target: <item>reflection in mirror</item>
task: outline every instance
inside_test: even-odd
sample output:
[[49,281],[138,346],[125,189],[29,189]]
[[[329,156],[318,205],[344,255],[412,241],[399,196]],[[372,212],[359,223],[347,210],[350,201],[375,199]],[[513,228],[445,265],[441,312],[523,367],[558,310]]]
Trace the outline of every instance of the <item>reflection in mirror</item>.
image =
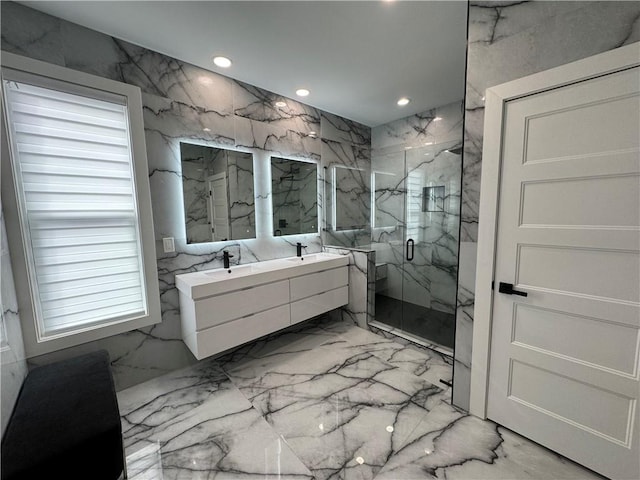
[[339,166],[333,166],[333,192],[332,196],[333,224],[333,230],[351,230],[368,228],[370,211],[369,174],[362,169]]
[[183,191],[187,244],[255,238],[255,209],[253,167],[253,156],[248,153],[181,142],[180,147],[182,171]]
[[318,233],[317,164],[308,162],[299,161],[276,157],[271,157],[272,192],[273,212],[273,230],[275,236],[311,233]]

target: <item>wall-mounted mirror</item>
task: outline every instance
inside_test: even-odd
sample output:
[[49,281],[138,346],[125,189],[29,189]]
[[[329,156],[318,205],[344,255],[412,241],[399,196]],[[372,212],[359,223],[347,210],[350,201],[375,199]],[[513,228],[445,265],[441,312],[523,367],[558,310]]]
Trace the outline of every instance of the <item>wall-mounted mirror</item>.
[[273,232],[275,236],[311,233],[318,233],[317,164],[276,157],[271,158],[273,221]]
[[249,153],[181,142],[180,149],[182,170],[183,194],[187,244],[255,238],[255,207],[253,165],[253,156]]

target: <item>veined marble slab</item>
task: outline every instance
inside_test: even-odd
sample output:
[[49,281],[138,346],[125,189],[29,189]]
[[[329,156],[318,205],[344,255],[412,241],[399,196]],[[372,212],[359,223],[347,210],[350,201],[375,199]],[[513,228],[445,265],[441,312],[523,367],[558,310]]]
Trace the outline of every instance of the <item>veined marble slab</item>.
[[134,480],[201,479],[304,479],[412,480],[433,478],[538,480],[562,478],[599,479],[597,475],[489,421],[470,416],[449,404],[449,392],[429,383],[435,371],[445,376],[448,365],[437,355],[381,337],[344,321],[333,322],[321,317],[244,346],[216,359],[210,359],[121,392],[118,397],[121,410],[130,478]]
[[340,336],[353,345],[352,349],[358,349],[364,352],[369,352],[382,359],[388,363],[425,380],[445,390],[448,388],[439,380],[452,381],[452,367],[453,359],[449,356],[434,350],[422,347],[394,335],[386,336],[362,329],[350,329]]
[[285,356],[271,356],[267,359],[259,358],[236,367],[232,363],[224,366],[232,380],[276,431],[281,434],[317,479],[342,478],[372,478],[415,427],[415,423],[428,414],[430,410],[447,398],[441,389],[385,361],[369,352],[363,352],[344,339],[337,338],[309,351]]
[[206,360],[195,366],[172,373],[120,392],[118,397],[122,418],[126,453],[134,474],[140,476],[158,474],[158,462],[161,466],[161,479],[252,479],[257,475],[262,478],[311,479],[311,475],[285,442],[271,428],[215,363]]
[[374,319],[375,311],[375,258],[376,252],[372,251],[350,249],[326,246],[324,246],[322,251],[347,256],[349,260],[349,302],[333,315],[337,315],[344,321],[349,321],[366,330],[368,325]]

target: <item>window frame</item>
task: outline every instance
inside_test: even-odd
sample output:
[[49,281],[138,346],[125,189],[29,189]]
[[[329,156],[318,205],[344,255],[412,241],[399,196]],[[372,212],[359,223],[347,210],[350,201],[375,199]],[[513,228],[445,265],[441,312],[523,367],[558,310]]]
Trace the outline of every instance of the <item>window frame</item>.
[[[7,238],[10,250],[24,340],[26,356],[31,357],[101,339],[161,322],[161,315],[154,232],[143,117],[141,92],[138,87],[1,51],[3,93],[0,97],[2,104],[1,126],[2,154],[1,176],[2,198],[7,228]],[[7,80],[16,80],[16,76],[24,78],[35,75],[39,86],[54,88],[62,84],[69,93],[92,91],[99,100],[115,95],[125,98],[129,128],[134,188],[138,211],[138,227],[140,238],[141,258],[147,306],[146,314],[134,318],[89,326],[82,326],[63,334],[44,337],[40,335],[36,313],[39,306],[38,299],[33,296],[34,291],[31,279],[34,275],[29,266],[30,247],[27,238],[23,236],[22,215],[18,200],[13,167],[12,143],[7,133],[10,128],[4,103],[4,85],[5,75]]]

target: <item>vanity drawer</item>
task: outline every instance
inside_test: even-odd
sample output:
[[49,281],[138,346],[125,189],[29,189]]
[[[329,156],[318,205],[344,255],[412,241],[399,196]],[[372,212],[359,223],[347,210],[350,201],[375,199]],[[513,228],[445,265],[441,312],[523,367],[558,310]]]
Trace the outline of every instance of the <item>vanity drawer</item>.
[[292,278],[290,288],[291,301],[295,301],[331,290],[348,284],[348,266],[337,268],[320,272]]
[[[195,301],[195,330],[201,330],[218,325],[243,317],[289,303],[289,279],[219,295]],[[258,338],[256,333],[253,338]]]
[[294,324],[332,310],[348,303],[348,286],[344,286],[318,295],[316,295],[291,303],[291,323]]
[[184,341],[198,360],[224,351],[286,327],[290,326],[290,309],[289,304],[248,316],[203,330],[191,333],[185,337]]

